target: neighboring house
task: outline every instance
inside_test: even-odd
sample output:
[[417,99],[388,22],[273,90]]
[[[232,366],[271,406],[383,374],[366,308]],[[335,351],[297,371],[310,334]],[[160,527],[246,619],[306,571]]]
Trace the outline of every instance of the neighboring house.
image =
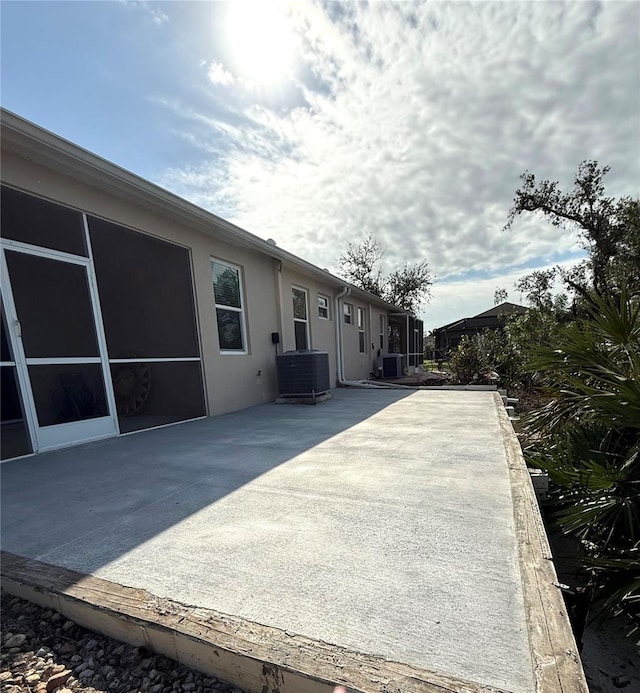
[[2,110],[2,459],[240,409],[275,400],[278,395],[276,353],[303,348],[328,352],[331,386],[379,373],[379,357],[391,351],[401,354],[403,368],[410,369],[422,361],[422,323],[399,309],[321,269],[11,113]]
[[465,335],[470,337],[480,333],[486,329],[501,329],[504,324],[504,316],[516,313],[521,315],[527,311],[526,307],[508,302],[504,302],[499,305],[470,318],[464,318],[448,324],[433,331],[435,342],[435,355],[437,359],[445,358],[450,351],[458,346]]

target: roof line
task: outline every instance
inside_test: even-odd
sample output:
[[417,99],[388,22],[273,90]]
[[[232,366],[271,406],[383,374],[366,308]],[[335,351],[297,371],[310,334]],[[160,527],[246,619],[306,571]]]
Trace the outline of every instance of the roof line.
[[[126,194],[156,208],[170,208],[182,219],[200,227],[213,225],[226,233],[234,244],[252,248],[310,273],[335,286],[349,286],[362,297],[390,310],[400,310],[400,308],[361,288],[285,250],[226,220],[143,178],[4,108],[0,108],[0,117],[2,145],[17,153],[35,153],[35,147],[40,147],[43,160],[37,162],[56,171],[62,171],[68,175],[75,173],[86,184],[108,184],[111,192],[122,196]],[[92,176],[88,180],[88,168]]]

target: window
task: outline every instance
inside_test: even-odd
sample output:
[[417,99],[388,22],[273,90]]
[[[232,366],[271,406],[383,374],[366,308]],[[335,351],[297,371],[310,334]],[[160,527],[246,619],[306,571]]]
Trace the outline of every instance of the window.
[[218,330],[220,350],[224,353],[246,353],[245,325],[242,294],[240,268],[218,260],[212,260],[211,263],[214,295]]
[[360,353],[366,353],[365,336],[365,310],[359,306],[357,315],[358,317],[359,349]]
[[308,327],[307,294],[306,290],[300,288],[292,287],[293,312],[294,322],[295,346],[296,350],[306,349],[309,348]]
[[380,346],[380,350],[384,353],[384,348],[385,326],[385,316],[380,314],[379,318]]
[[353,308],[351,304],[345,303],[344,306],[344,322],[347,324],[353,324]]
[[318,314],[320,318],[325,319],[329,319],[329,300],[326,296],[318,295]]

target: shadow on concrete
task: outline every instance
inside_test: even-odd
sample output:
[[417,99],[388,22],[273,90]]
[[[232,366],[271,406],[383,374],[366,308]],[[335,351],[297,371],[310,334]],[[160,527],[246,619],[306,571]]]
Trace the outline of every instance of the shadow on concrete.
[[4,550],[89,574],[257,478],[410,395],[411,391],[391,390],[377,391],[363,390],[346,392],[337,390],[333,399],[316,406],[268,404],[217,417],[139,433],[7,462],[0,466],[2,502],[1,514],[2,530],[1,543]]

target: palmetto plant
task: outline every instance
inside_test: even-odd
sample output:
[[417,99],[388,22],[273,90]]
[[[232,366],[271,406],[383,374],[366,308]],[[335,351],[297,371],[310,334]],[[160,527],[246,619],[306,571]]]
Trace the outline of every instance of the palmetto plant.
[[529,465],[547,470],[554,485],[551,499],[557,522],[563,532],[576,536],[583,547],[583,565],[589,576],[594,596],[601,608],[614,615],[625,613],[630,619],[630,632],[638,636],[640,625],[640,300],[623,294],[616,299],[593,298],[588,317],[563,327],[557,348],[540,350],[528,366],[540,376],[547,402],[528,417],[526,431],[533,442],[524,450]]

